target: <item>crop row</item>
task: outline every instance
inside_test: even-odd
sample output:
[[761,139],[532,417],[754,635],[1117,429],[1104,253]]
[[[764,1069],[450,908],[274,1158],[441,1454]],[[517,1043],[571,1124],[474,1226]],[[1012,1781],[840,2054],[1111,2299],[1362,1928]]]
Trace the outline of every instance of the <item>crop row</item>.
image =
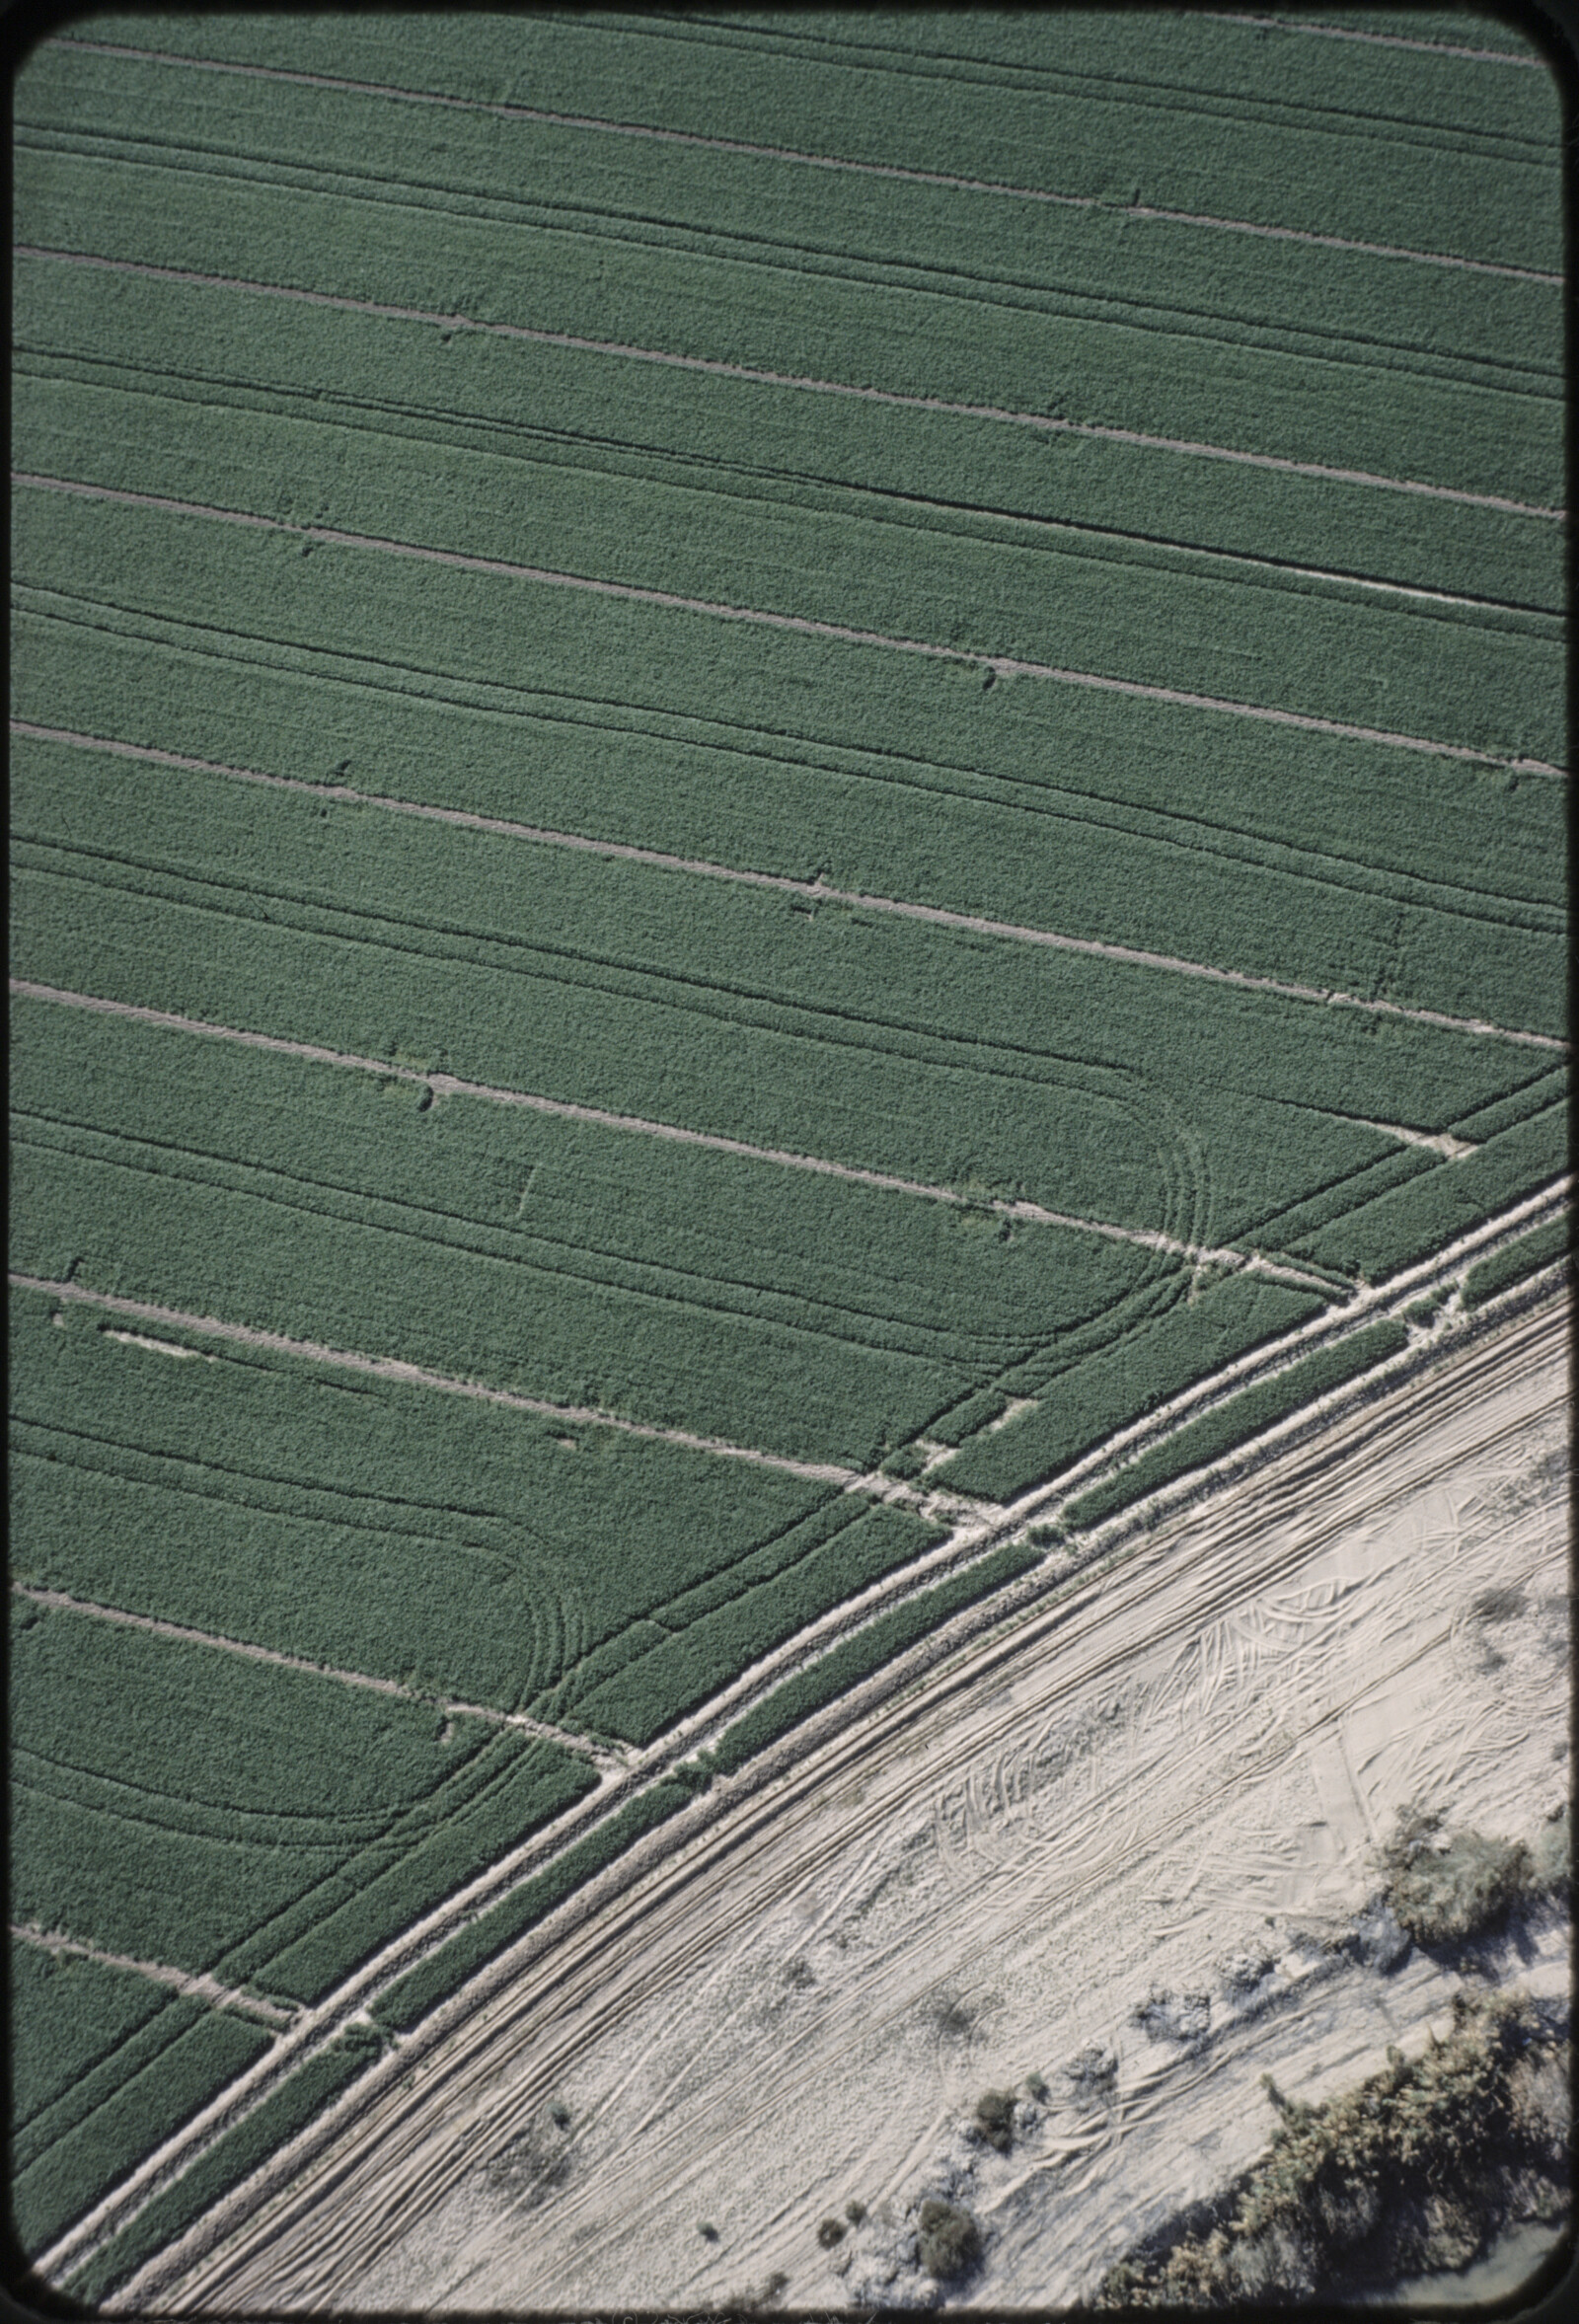
[[588,1789],[591,1768],[562,1750],[462,1716],[446,1722],[429,1708],[21,1600],[11,1651],[14,1907],[20,1918],[81,1937],[104,1949],[312,2001],[375,1947]]
[[[575,782],[577,730],[627,739],[646,732],[737,753],[736,787],[747,785],[753,759],[849,766],[892,783],[1102,818],[1195,846],[1281,864],[1353,889],[1389,873],[1446,889],[1445,904],[1561,895],[1557,865],[1540,854],[1560,836],[1560,786],[1507,770],[1201,708],[1035,678],[1004,679],[988,690],[978,667],[613,597],[175,514],[26,488],[17,493],[15,562],[24,607],[53,616],[61,638],[85,647],[99,631],[185,652],[186,682],[137,707],[159,744],[198,680],[229,670],[231,687],[268,669],[348,681],[380,722],[358,750],[330,757],[321,747],[322,709],[273,769],[285,773],[366,767],[390,723],[468,706],[505,715],[512,741]],[[202,602],[225,602],[232,618],[223,641],[193,620]],[[1179,768],[1189,770],[1192,806],[1184,813]]]
[[[533,108],[617,120],[636,118],[690,133],[1035,187],[1111,204],[1127,201],[1556,269],[1562,262],[1556,227],[1555,93],[1546,74],[1467,67],[1460,61],[1204,22],[1142,24],[1126,39],[1125,72],[1114,73],[1110,29],[1097,15],[1064,20],[1052,54],[1038,27],[954,14],[925,54],[861,24],[722,26],[690,20],[535,20],[526,44],[516,25],[483,23],[462,49],[416,19],[280,33],[268,19],[162,21],[152,35],[133,19],[87,37],[496,103],[502,88]],[[101,77],[106,94],[116,91],[115,64],[69,56],[36,62],[25,90],[30,107],[57,74],[74,88]]]
[[[339,1223],[492,1265],[466,1270],[550,1309],[575,1299],[676,1335],[676,1354],[657,1377],[643,1417],[728,1436],[720,1409],[686,1403],[658,1382],[695,1364],[709,1376],[702,1330],[790,1356],[796,1342],[822,1342],[847,1393],[870,1398],[886,1376],[908,1402],[917,1364],[968,1375],[1027,1356],[1048,1332],[1072,1330],[1167,1259],[1119,1238],[1003,1221],[987,1210],[940,1202],[454,1094],[424,1106],[420,1082],[337,1067],[44,1002],[15,1000],[19,1127],[27,1144]],[[568,1405],[613,1396],[613,1408],[643,1418],[631,1372],[609,1378],[560,1373],[542,1391]],[[896,1437],[850,1423],[820,1456],[871,1461]],[[369,1286],[359,1298],[376,1315],[394,1292]],[[48,1276],[49,1251],[32,1247],[25,1271]],[[747,1412],[720,1378],[709,1393]],[[426,1337],[429,1352],[446,1346],[437,1320]]]
[[310,304],[294,293],[128,274],[92,262],[18,257],[13,321],[20,376],[70,377],[281,415],[313,416],[418,442],[430,440],[556,463],[830,508],[881,508],[919,524],[956,524],[973,512],[1062,526],[1065,542],[1178,544],[1281,566],[1316,567],[1560,613],[1563,603],[1562,533],[1549,519],[1330,477],[1318,478],[1131,443],[730,376],[454,327],[444,314],[423,321]]
[[1475,1308],[1532,1276],[1558,1259],[1572,1254],[1573,1227],[1571,1219],[1565,1217],[1521,1237],[1473,1266],[1466,1276],[1464,1295],[1466,1307]]
[[1169,1482],[1213,1462],[1256,1435],[1400,1352],[1408,1342],[1405,1324],[1389,1318],[1318,1350],[1267,1381],[1257,1383],[1078,1497],[1063,1514],[1074,1529],[1089,1529]]
[[[1526,779],[1511,796],[1482,770],[1450,771],[1414,753],[1369,751],[1374,789],[1342,854],[1333,829],[1350,807],[1348,782],[1324,782],[1319,738],[1283,736],[1259,774],[1309,821],[1319,803],[1329,813],[1324,848],[1282,845],[1237,829],[1006,775],[835,750],[820,741],[655,718],[653,732],[609,706],[526,697],[519,715],[455,695],[427,700],[362,684],[345,664],[318,654],[316,667],[260,668],[237,644],[217,665],[156,622],[116,638],[58,616],[59,596],[28,593],[46,618],[24,612],[17,627],[17,714],[36,721],[320,784],[346,780],[380,796],[581,832],[606,840],[831,885],[1327,990],[1382,996],[1494,1023],[1549,1032],[1562,1030],[1561,906],[1539,867],[1520,883],[1514,838],[1561,865],[1561,785]],[[58,824],[53,802],[121,789],[155,800],[159,782],[128,759],[82,752],[73,774],[60,746],[19,739],[12,752],[37,833]],[[1005,685],[982,697],[987,766],[1032,742],[1050,690]],[[1456,815],[1468,840],[1488,840],[1471,886],[1461,854],[1446,878],[1439,828]],[[249,810],[217,800],[214,777],[185,787],[205,817],[237,823]],[[845,926],[839,906],[789,897],[803,933]],[[649,870],[640,877],[652,897],[695,902],[703,883]],[[490,853],[540,879],[545,851],[510,857],[501,841]],[[453,836],[448,861],[488,861],[476,838]],[[333,809],[319,835],[342,845],[349,818]],[[1180,711],[1185,746],[1207,741]],[[1298,781],[1302,750],[1316,758],[1309,785]],[[1008,720],[992,708],[1001,694],[1016,698]],[[295,806],[298,832],[323,802]],[[1514,828],[1496,835],[1494,795]],[[1247,807],[1257,824],[1268,820],[1265,799]],[[276,807],[271,830],[294,828]]]
[[[39,1363],[38,1322],[18,1343],[30,1373],[19,1397],[24,1416],[48,1376],[57,1393],[76,1376],[70,1425],[19,1417],[12,1426],[16,1509],[30,1585],[419,1690],[433,1697],[535,1712],[570,1726],[644,1744],[795,1631],[921,1552],[938,1535],[907,1513],[763,1474],[732,1477],[736,1537],[695,1537],[684,1528],[688,1509],[709,1499],[684,1469],[721,1463],[642,1446],[639,1465],[610,1432],[584,1432],[580,1451],[514,1414],[495,1416],[493,1463],[509,1453],[541,1496],[513,1525],[469,1493],[470,1509],[410,1507],[387,1475],[356,1491],[344,1478],[356,1452],[385,1442],[404,1413],[353,1414],[325,1442],[339,1414],[303,1412],[311,1391],[257,1365],[223,1363],[207,1380],[169,1386],[170,1414],[158,1407],[170,1357],[124,1350],[74,1316],[68,1356]],[[432,1495],[427,1448],[441,1446],[447,1410],[421,1413],[422,1464],[401,1463]],[[268,1475],[305,1436],[323,1483]],[[111,1434],[89,1391],[109,1389],[122,1435]],[[293,1431],[264,1434],[282,1402]],[[147,1450],[147,1438],[183,1445],[182,1453]]]
[[1568,1163],[1569,1108],[1565,1090],[1552,1094],[1546,1105],[1489,1139],[1474,1153],[1357,1207],[1293,1246],[1303,1256],[1376,1282],[1422,1260],[1557,1178]]
[[989,1185],[1076,1215],[1175,1231],[1165,1194],[1183,1108],[1214,1187],[1213,1231],[1222,1240],[1385,1150],[1368,1122],[1443,1131],[1549,1071],[1550,1052],[1058,950],[712,881],[689,882],[681,921],[674,874],[131,763],[112,787],[93,782],[91,753],[64,753],[52,796],[16,785],[15,972],[40,983],[166,1011],[459,1078],[937,1184]]
[[[436,1219],[424,1205],[342,1190],[327,1129],[338,1114],[377,1137],[379,1088],[371,1077],[333,1076],[320,1067],[329,1115],[303,1121],[286,1170],[247,1160],[245,1110],[217,1154],[113,1128],[65,1130],[35,1114],[17,1129],[15,1202],[27,1202],[14,1248],[19,1270],[52,1282],[77,1265],[81,1281],[147,1301],[490,1385],[561,1405],[609,1411],[639,1424],[689,1427],[710,1437],[797,1458],[862,1465],[978,1384],[954,1352],[884,1347],[880,1330],[828,1330],[826,1316],[796,1321],[697,1295],[707,1287],[676,1281],[675,1246],[611,1267],[577,1266],[526,1224],[478,1227]],[[1132,1247],[1068,1237],[1075,1315],[1146,1262]],[[522,1188],[534,1158],[530,1138],[517,1147]],[[407,1144],[384,1100],[390,1143]],[[425,1118],[409,1098],[410,1119],[425,1130]]]
[[[1320,1311],[1316,1299],[1240,1274],[1180,1297],[1181,1285],[1163,1282],[1135,1289],[1102,1319],[1050,1336],[1043,1350],[997,1378],[1001,1395],[1033,1398],[1037,1407],[997,1432],[984,1424],[936,1474],[938,1484],[1005,1501],[1063,1470],[1140,1415]],[[1291,1241],[1301,1256],[1378,1281],[1428,1257],[1452,1240],[1553,1181],[1565,1167],[1567,1132],[1566,1072],[1543,1075],[1533,1089],[1468,1119],[1466,1133],[1483,1141],[1475,1152],[1445,1166],[1406,1147],[1334,1186],[1329,1203],[1305,1206],[1326,1222]],[[1511,1252],[1480,1263],[1469,1282],[1485,1278],[1495,1289],[1545,1262],[1540,1255],[1521,1262]],[[1303,1368],[1289,1376],[1291,1396],[1325,1392]],[[946,1422],[928,1432],[946,1441],[953,1435]],[[1268,1424],[1258,1415],[1243,1433]]]
[[726,1596],[738,1571],[757,1581],[793,1554],[819,1510],[857,1516],[861,1504],[765,1470],[601,1430],[578,1431],[568,1452],[562,1424],[388,1382],[361,1381],[231,1345],[212,1361],[179,1359],[111,1340],[84,1309],[65,1309],[65,1328],[50,1329],[47,1299],[14,1294],[11,1375],[16,1405],[13,1461],[20,1570],[31,1585],[502,1711],[528,1707],[597,1651],[652,1633],[653,1618],[709,1585]]
[[1313,1318],[1321,1309],[1316,1298],[1239,1273],[1212,1282],[1156,1312],[1133,1314],[1122,1329],[1094,1347],[1079,1335],[1006,1381],[1014,1393],[1035,1396],[1036,1407],[1002,1430],[979,1434],[937,1471],[936,1482],[958,1491],[1007,1501],[1072,1464],[1111,1435],[1255,1347]]
[[[1062,809],[1166,819],[1140,828],[1262,858],[1355,885],[1389,873],[1446,888],[1445,903],[1561,896],[1559,866],[1540,851],[1560,841],[1561,786],[1437,755],[1049,680],[1005,678],[986,690],[979,667],[648,604],[171,513],[24,487],[16,496],[15,576],[27,604],[62,622],[62,638],[99,630],[187,649],[188,678],[144,738],[157,744],[201,672],[268,668],[337,676],[406,719],[448,702],[503,712],[558,772],[577,729],[657,735],[815,762],[824,754],[903,783],[936,771],[933,787]],[[322,751],[317,717],[272,771],[329,773],[340,760]],[[231,618],[223,641],[194,619],[206,603],[224,603]],[[360,771],[375,741],[348,755]]]
[[370,188],[287,187],[263,172],[210,156],[198,167],[174,165],[161,147],[72,151],[31,135],[17,137],[17,237],[32,247],[58,248],[262,282],[300,283],[304,250],[326,254],[311,286],[343,297],[444,312],[806,377],[1053,415],[1392,477],[1401,445],[1421,447],[1428,483],[1550,507],[1561,499],[1561,397],[1555,378],[1476,366],[1473,376],[1436,376],[1442,359],[1398,356],[1391,367],[1301,349],[1246,345],[1235,325],[1153,327],[1095,316],[1057,315],[1046,296],[903,283],[846,262],[838,272],[813,273],[789,250],[771,258],[747,243],[736,256],[670,248],[661,240],[548,222],[488,203],[394,202]]
[[22,2097],[21,2076],[41,2053],[61,2089],[54,2102],[13,2135],[10,2213],[24,2248],[37,2254],[124,2176],[148,2149],[177,2129],[266,2050],[270,2037],[257,2022],[173,1993],[133,1972],[112,1970],[82,1959],[56,1961],[29,1945],[12,1945],[11,2049],[17,2063],[19,2113]]
[[[274,514],[307,477],[333,470],[334,482],[300,516],[340,531],[802,620],[955,646],[1483,748],[1560,759],[1562,636],[1559,617],[1366,593],[1347,599],[1289,573],[1221,565],[1191,553],[1125,541],[1103,544],[967,513],[927,516],[874,502],[819,508],[710,482],[635,477],[584,464],[544,464],[519,451],[468,448],[156,392],[23,377],[16,388],[17,458],[28,470],[116,490],[169,495],[207,509]],[[523,577],[517,591],[528,608],[542,586]]]
[[379,2036],[365,2025],[352,2024],[291,2073],[256,2110],[221,2135],[181,2177],[161,2192],[66,2281],[70,2296],[92,2308],[157,2251],[188,2229],[273,2151],[315,2119],[375,2060],[382,2046]]
[[963,300],[1007,301],[1042,314],[1096,316],[1189,340],[1201,337],[1377,367],[1459,369],[1518,387],[1561,376],[1561,303],[1557,281],[1400,262],[1365,250],[1241,236],[1226,266],[1223,228],[1174,218],[1135,218],[1105,204],[1084,209],[886,176],[810,167],[790,159],[444,108],[441,146],[414,154],[414,118],[427,126],[419,102],[345,88],[293,87],[289,106],[262,106],[255,82],[160,61],[84,55],[62,45],[40,54],[24,88],[17,128],[25,143],[167,164],[414,209],[568,228],[596,249],[608,241],[718,256],[838,281],[863,278]]

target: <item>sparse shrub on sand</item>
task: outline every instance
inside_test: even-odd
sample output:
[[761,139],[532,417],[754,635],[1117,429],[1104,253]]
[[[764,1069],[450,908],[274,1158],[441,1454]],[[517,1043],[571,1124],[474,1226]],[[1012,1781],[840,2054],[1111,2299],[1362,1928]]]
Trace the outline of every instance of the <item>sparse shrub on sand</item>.
[[1534,1865],[1523,1842],[1489,1838],[1471,1830],[1461,1831],[1443,1845],[1439,1838],[1444,1819],[1438,1811],[1412,1808],[1401,1813],[1395,1831],[1379,1852],[1386,1881],[1384,1900],[1397,1921],[1420,1946],[1435,1947],[1466,1942],[1492,1930],[1534,1885]]
[[991,2090],[979,2097],[975,2111],[974,2124],[979,2135],[1000,2153],[1008,2155],[1012,2147],[1015,2100],[1014,2092]]
[[980,2256],[981,2236],[975,2220],[962,2209],[940,2199],[930,2199],[922,2204],[918,2221],[918,2254],[922,2267],[938,2282],[952,2282],[966,2274]]
[[1568,2202],[1569,2162],[1563,2036],[1526,1994],[1470,1995],[1454,1996],[1452,2031],[1412,2062],[1393,2049],[1384,2069],[1326,2104],[1310,2105],[1284,2097],[1268,2074],[1262,2083],[1282,2119],[1268,2150],[1223,2199],[1215,2224],[1160,2243],[1108,2271],[1094,2298],[1097,2308],[1277,2304],[1468,2263],[1508,2216],[1560,2216]]
[[1569,1897],[1571,1882],[1571,1822],[1569,1805],[1565,1801],[1556,1812],[1546,1820],[1530,1849],[1531,1885],[1536,1893],[1561,1899]]

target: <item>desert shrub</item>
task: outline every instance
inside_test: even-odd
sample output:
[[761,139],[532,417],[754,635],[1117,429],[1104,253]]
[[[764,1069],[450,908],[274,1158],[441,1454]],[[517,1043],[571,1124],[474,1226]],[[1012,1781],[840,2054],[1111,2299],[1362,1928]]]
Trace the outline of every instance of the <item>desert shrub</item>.
[[831,2215],[823,2218],[816,2229],[818,2244],[826,2250],[832,2249],[842,2242],[847,2231],[845,2222]]
[[1487,1931],[1501,1920],[1530,1885],[1532,1868],[1529,1852],[1521,1842],[1492,1839],[1467,1829],[1440,1846],[1441,1814],[1415,1808],[1401,1814],[1395,1832],[1379,1853],[1386,1880],[1385,1901],[1400,1925],[1422,1947],[1464,1943]]
[[1550,2112],[1537,2086],[1541,2069],[1559,2056],[1559,2040],[1525,1994],[1473,1997],[1462,1991],[1454,1996],[1451,2034],[1412,2062],[1391,2048],[1383,2071],[1321,2106],[1285,2099],[1268,2076],[1263,2083],[1282,2120],[1268,2150],[1231,2192],[1214,2224],[1123,2261],[1105,2276],[1093,2302],[1099,2308],[1184,2305],[1218,2307],[1252,2299],[1286,2301],[1363,2275],[1395,2279],[1420,2269],[1462,2266],[1477,2252],[1500,2202],[1497,2173],[1511,2173],[1528,2197],[1532,2172],[1566,2167],[1566,2139],[1553,2143]]
[[1544,1824],[1530,1851],[1530,1886],[1536,1893],[1565,1898],[1569,1893],[1571,1878],[1571,1838],[1569,1806],[1565,1802],[1558,1812]]
[[940,2199],[929,2199],[920,2209],[918,2249],[922,2266],[936,2281],[950,2282],[964,2275],[980,2255],[981,2243],[980,2232],[970,2213]]
[[867,2215],[866,2207],[857,2199],[852,2198],[845,2206],[845,2217],[853,2225],[860,2225]]
[[1013,2143],[1013,2120],[1015,2101],[1014,2092],[988,2091],[979,2098],[975,2112],[975,2126],[981,2137],[1000,2153],[1009,2154]]

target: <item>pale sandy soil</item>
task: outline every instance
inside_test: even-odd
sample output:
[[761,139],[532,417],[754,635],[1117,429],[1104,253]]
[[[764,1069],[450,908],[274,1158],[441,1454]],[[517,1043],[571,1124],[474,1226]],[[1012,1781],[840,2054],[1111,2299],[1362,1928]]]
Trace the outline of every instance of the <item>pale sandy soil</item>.
[[[1136,2239],[1250,2163],[1275,2127],[1260,2073],[1297,2098],[1329,2095],[1441,2028],[1459,1976],[1412,1952],[1389,1970],[1337,1945],[1377,1887],[1367,1852],[1414,1798],[1491,1833],[1532,1835],[1568,1791],[1567,1306],[1551,1300],[1215,1497],[1165,1522],[1113,1571],[968,1650],[699,1836],[592,1925],[571,1930],[363,2111],[294,2182],[175,2282],[158,2264],[113,2304],[176,2312],[740,2306],[780,2277],[787,2306],[875,2306],[938,2296],[914,2266],[913,2209],[927,2194],[955,2193],[987,2230],[984,2267],[948,2303],[1055,2305],[1082,2295]],[[1006,2159],[965,2130],[978,2095],[1035,2072],[1050,2086]],[[1567,1991],[1567,1926],[1551,1914],[1502,1969],[1534,1990]],[[872,2214],[829,2253],[815,2229],[854,2197]],[[1065,2067],[1092,2048],[1117,2061],[1110,2083],[1077,2084]]]

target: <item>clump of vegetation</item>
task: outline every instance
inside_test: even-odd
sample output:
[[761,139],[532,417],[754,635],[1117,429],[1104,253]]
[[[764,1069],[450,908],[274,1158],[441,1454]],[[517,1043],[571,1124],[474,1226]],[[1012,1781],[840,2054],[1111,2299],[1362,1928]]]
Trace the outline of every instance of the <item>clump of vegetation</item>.
[[1048,2094],[1048,2085],[1040,2073],[1034,2071],[1026,2076],[1024,2085],[1031,2098],[1038,2102],[1046,2101]]
[[1001,2154],[1009,2154],[1013,2144],[1013,2129],[1015,2100],[1013,2092],[993,2090],[985,2093],[978,2099],[975,2111],[975,2127],[980,2136]]
[[710,2221],[705,2220],[698,2223],[698,2232],[703,2238],[711,2243],[715,2243],[718,2239],[718,2229]]
[[1067,2062],[1064,2070],[1068,2078],[1082,2091],[1106,2088],[1116,2079],[1118,2061],[1116,2053],[1106,2046],[1092,2043],[1088,2045]]
[[976,2222],[966,2211],[940,2199],[930,2199],[922,2204],[919,2215],[918,2253],[922,2266],[937,2282],[952,2282],[965,2275],[981,2254],[981,2235]]
[[845,2222],[831,2215],[823,2218],[816,2229],[818,2244],[825,2249],[832,2249],[842,2242],[847,2231]]
[[1508,2215],[1558,2215],[1566,2205],[1569,2168],[1559,2035],[1522,1993],[1481,1996],[1454,1995],[1452,2032],[1412,2062],[1391,2049],[1386,2069],[1323,2106],[1285,2099],[1268,2075],[1263,2082],[1282,2119],[1267,2154],[1229,2192],[1215,2224],[1119,2264],[1104,2278],[1093,2302],[1099,2308],[1277,2304],[1468,2263]]
[[1413,1808],[1400,1814],[1396,1831],[1380,1850],[1385,1902],[1399,1924],[1420,1946],[1431,1947],[1465,1943],[1492,1930],[1536,1884],[1530,1854],[1522,1842],[1494,1839],[1466,1829],[1445,1844],[1439,1840],[1443,1820],[1438,1811]]
[[852,2225],[859,2226],[865,2218],[867,2214],[866,2207],[857,2199],[852,2198],[845,2206],[845,2217]]
[[900,1480],[909,1480],[920,1476],[926,1465],[928,1456],[919,1446],[912,1444],[902,1446],[887,1456],[881,1463],[881,1473]]
[[1571,1886],[1571,1841],[1569,1805],[1565,1801],[1554,1815],[1549,1817],[1538,1836],[1530,1852],[1532,1885],[1538,1893],[1566,1899]]

